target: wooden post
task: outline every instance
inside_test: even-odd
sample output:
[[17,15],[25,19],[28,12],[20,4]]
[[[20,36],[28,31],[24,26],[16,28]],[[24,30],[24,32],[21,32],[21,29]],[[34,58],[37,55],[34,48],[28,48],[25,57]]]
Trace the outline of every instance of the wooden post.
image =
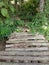
[[39,11],[42,12],[43,12],[44,6],[44,0],[40,0],[39,7]]

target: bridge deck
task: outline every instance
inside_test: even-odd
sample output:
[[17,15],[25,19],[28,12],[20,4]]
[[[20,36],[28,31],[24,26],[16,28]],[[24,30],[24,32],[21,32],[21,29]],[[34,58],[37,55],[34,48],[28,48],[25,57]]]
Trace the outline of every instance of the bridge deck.
[[49,44],[47,40],[44,40],[46,39],[42,36],[44,35],[38,35],[40,34],[36,35],[33,35],[29,33],[25,33],[23,32],[21,33],[16,33],[11,35],[13,36],[10,36],[8,41],[6,41],[7,45],[6,43],[6,47],[5,51],[0,51],[0,62],[1,60],[0,65],[49,65]]

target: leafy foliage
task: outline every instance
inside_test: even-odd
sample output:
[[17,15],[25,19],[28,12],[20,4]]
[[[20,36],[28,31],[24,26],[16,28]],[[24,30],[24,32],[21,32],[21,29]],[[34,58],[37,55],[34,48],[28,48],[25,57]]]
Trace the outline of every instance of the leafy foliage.
[[32,22],[29,22],[28,26],[33,34],[38,33],[43,34],[48,41],[49,39],[49,21],[45,14],[43,13],[38,13],[33,17]]
[[[11,32],[12,33],[14,31],[14,27],[13,22],[11,19],[8,19],[4,21],[4,24],[1,20],[0,25],[0,40],[1,40],[9,36]],[[12,21],[12,22],[11,23],[11,21]]]
[[25,19],[29,21],[32,21],[32,17],[38,12],[38,6],[39,0],[28,0],[28,2],[23,2],[22,4],[18,6],[16,10],[16,15],[18,12],[18,16],[20,17],[20,19],[26,20]]
[[14,31],[14,21],[12,19],[10,14],[13,13],[14,13],[15,10],[13,5],[10,3],[9,4],[10,0],[1,0],[0,3],[0,40],[2,40],[6,38],[6,36],[7,38],[9,34]]
[[15,23],[16,26],[24,26],[25,25],[24,21],[20,20],[16,20]]
[[[14,6],[10,3],[10,0],[0,0],[0,39],[4,39],[5,37],[8,37],[10,33],[12,33],[15,29],[18,32],[22,30],[19,28],[17,29],[17,27],[21,26],[20,27],[24,27],[25,25],[27,25],[27,26],[33,34],[34,34],[38,32],[42,34],[49,40],[49,0],[45,0],[44,10],[43,13],[39,12],[39,2],[40,0],[28,0],[28,2],[21,2],[22,0],[15,0],[16,2],[18,1],[19,2],[19,5],[17,3],[14,4]],[[16,14],[17,17],[19,17],[19,20],[16,19],[16,20],[15,19],[13,20],[12,16],[13,16],[13,13],[15,15]],[[26,21],[26,22],[23,21]],[[26,24],[27,21],[27,24]],[[15,6],[15,7],[14,7]],[[28,22],[29,21],[29,22]]]

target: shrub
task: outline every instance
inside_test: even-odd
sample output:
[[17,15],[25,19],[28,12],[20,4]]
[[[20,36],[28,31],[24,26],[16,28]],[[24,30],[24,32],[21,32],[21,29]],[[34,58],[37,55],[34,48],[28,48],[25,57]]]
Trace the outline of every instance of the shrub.
[[7,36],[8,38],[8,36],[12,31],[13,33],[14,27],[14,23],[13,25],[14,21],[12,21],[11,14],[15,12],[14,6],[10,3],[10,0],[0,0],[0,40],[2,40],[6,38]]
[[49,39],[49,21],[45,14],[43,13],[38,13],[33,17],[32,22],[30,22],[29,21],[28,26],[33,34],[37,33],[37,32],[44,35],[48,41]]

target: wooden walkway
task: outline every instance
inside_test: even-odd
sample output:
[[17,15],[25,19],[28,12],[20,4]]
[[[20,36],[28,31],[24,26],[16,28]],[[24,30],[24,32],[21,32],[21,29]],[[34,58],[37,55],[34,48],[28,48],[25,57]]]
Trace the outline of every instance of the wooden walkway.
[[[0,64],[5,65],[49,65],[49,44],[47,40],[44,40],[46,39],[42,36],[44,35],[38,35],[40,34],[34,35],[33,35],[29,33],[26,33],[23,32],[19,33],[14,33],[10,35],[12,36],[10,36],[8,41],[6,41],[7,45],[6,43],[6,47],[5,51],[0,51],[0,61],[2,61],[3,63]],[[3,62],[3,61],[4,61],[5,62]]]

